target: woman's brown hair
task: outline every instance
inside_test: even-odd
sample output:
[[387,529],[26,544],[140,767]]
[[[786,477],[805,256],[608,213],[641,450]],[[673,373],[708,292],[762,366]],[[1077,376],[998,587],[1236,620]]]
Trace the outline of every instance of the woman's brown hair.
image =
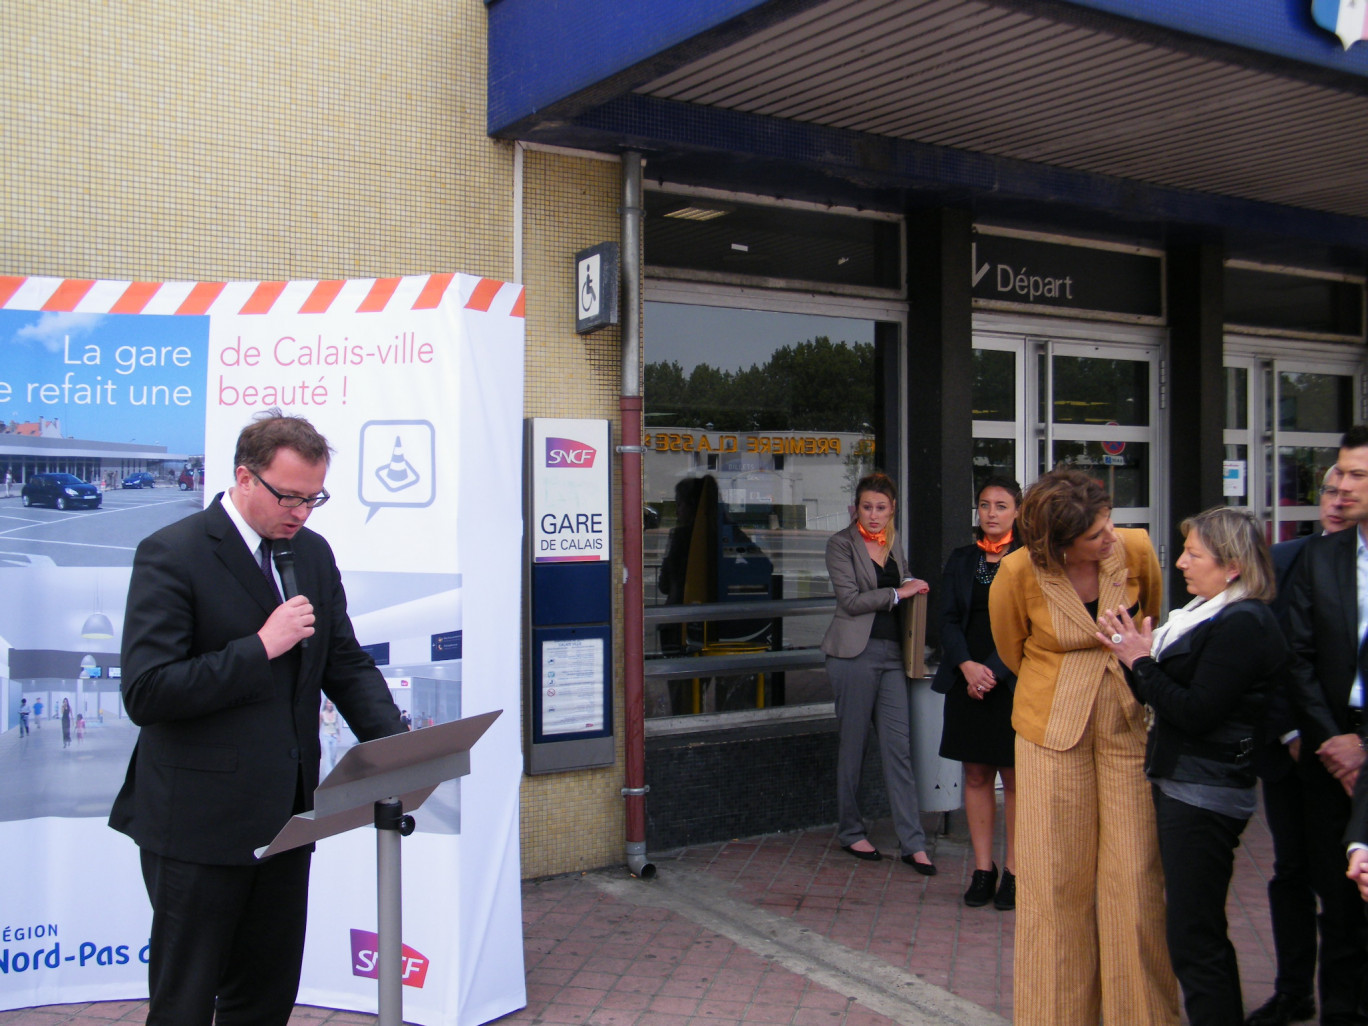
[[1108,513],[1112,507],[1111,497],[1097,480],[1080,471],[1063,469],[1044,474],[1026,489],[1015,525],[1022,543],[1028,550],[1033,563],[1040,567],[1057,571],[1062,570],[1064,563],[1064,550],[1093,526],[1099,515]]

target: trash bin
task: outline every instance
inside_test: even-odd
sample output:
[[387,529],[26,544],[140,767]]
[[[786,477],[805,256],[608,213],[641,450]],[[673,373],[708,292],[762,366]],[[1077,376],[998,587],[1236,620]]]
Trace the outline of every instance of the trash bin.
[[931,690],[931,676],[910,680],[910,707],[912,759],[921,813],[942,813],[962,808],[962,764],[958,761],[943,759],[938,755],[942,728],[944,696]]

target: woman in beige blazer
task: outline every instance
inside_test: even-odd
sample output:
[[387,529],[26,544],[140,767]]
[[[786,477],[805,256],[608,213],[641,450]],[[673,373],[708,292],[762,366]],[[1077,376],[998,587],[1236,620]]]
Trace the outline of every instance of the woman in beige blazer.
[[1146,531],[1113,528],[1110,497],[1098,482],[1078,471],[1060,470],[1043,475],[1026,492],[1017,522],[1023,547],[1003,559],[990,592],[990,618],[997,654],[1015,674],[1017,899],[1014,985],[1016,1026],[1127,1026],[1175,1026],[1179,1021],[1177,990],[1165,941],[1164,893],[1153,806],[1144,774],[1145,714],[1128,687],[1116,658],[1096,638],[1098,609],[1129,608],[1136,619],[1159,616],[1161,600],[1160,568]]
[[903,861],[923,875],[934,875],[937,870],[927,855],[911,764],[909,692],[901,646],[901,625],[894,611],[901,600],[930,589],[927,583],[908,574],[906,559],[895,536],[896,488],[888,475],[877,472],[863,477],[856,487],[856,517],[850,526],[831,536],[826,547],[826,564],[838,608],[821,645],[834,694],[838,729],[837,798],[838,810],[838,839],[843,849],[856,858],[872,861],[883,858],[870,841],[856,799],[870,722],[877,730],[887,793]]

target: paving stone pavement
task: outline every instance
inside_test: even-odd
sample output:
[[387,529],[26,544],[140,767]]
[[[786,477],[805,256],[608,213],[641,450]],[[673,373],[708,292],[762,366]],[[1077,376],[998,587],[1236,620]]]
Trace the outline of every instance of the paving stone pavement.
[[[958,829],[936,835],[931,851],[940,873],[926,879],[892,858],[878,863],[858,861],[840,850],[829,827],[709,844],[653,855],[656,878],[636,881],[620,868],[524,882],[522,889],[528,1005],[500,1021],[511,1026],[885,1026],[996,1026],[1011,1021],[1014,913],[963,906],[961,899],[973,867],[967,839]],[[1246,1007],[1255,1008],[1271,994],[1274,968],[1265,883],[1272,867],[1272,846],[1261,810],[1244,832],[1228,904],[1230,932],[1239,956]],[[67,1026],[145,1022],[146,1002],[125,1001],[51,1006],[0,1012],[0,1026]],[[298,1006],[291,1024],[374,1024],[374,1015]],[[883,849],[896,850],[888,822],[880,823],[870,838]],[[927,817],[927,825],[943,826],[943,817]]]

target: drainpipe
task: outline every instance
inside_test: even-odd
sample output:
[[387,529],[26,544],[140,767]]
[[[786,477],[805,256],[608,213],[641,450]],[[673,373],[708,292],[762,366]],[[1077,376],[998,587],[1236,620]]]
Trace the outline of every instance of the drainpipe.
[[643,584],[642,403],[640,375],[641,329],[642,159],[639,152],[629,151],[622,153],[621,265],[622,363],[620,410],[622,433],[620,446],[624,539],[623,621],[624,625],[625,782],[621,792],[625,801],[627,865],[633,876],[650,880],[656,873],[646,854],[645,805],[644,684]]

